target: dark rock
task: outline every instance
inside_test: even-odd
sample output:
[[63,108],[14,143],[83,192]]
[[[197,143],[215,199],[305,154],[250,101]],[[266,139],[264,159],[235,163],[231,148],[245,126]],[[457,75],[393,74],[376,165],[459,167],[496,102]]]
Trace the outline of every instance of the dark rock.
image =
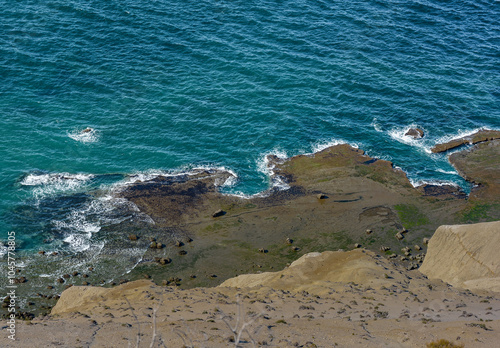
[[79,272],[76,271],[71,274],[75,277],[79,275]]
[[60,284],[64,283],[64,279],[63,278],[59,278],[56,280],[58,283],[62,283]]
[[226,214],[226,212],[220,209],[218,210],[212,214],[212,218],[213,216],[214,218],[222,216]]
[[85,128],[87,129],[82,130],[81,134],[82,133],[89,133],[93,131],[93,129],[89,127]]
[[409,136],[415,138],[413,139],[418,139],[423,138],[424,134],[423,130],[419,128],[410,128],[405,134],[405,136]]
[[43,255],[45,255],[46,252],[44,251],[38,251],[38,254]]
[[70,278],[71,276],[68,274],[64,274],[62,277],[66,279]]
[[90,276],[87,274],[83,274],[82,276],[83,278],[87,278]]
[[187,254],[187,251],[183,250],[180,250],[178,254],[182,256]]
[[444,152],[457,147],[468,144],[475,144],[496,139],[500,139],[500,131],[490,130],[481,130],[473,134],[460,138],[454,139],[446,143],[436,145],[430,150],[434,153]]
[[88,269],[89,271],[93,271],[95,269],[93,267],[89,267]]

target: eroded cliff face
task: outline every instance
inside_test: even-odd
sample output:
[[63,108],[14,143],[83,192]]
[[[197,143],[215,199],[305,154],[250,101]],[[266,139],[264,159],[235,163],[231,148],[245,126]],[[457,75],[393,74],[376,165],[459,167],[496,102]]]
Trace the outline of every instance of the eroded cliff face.
[[431,279],[440,279],[454,286],[474,290],[486,290],[500,292],[500,221],[467,225],[442,226],[438,228],[429,243],[426,257],[420,271]]

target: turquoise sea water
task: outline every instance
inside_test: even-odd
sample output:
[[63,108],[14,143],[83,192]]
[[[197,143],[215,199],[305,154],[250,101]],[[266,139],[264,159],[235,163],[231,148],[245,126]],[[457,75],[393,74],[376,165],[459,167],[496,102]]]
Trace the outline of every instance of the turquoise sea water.
[[[226,192],[252,194],[265,190],[271,184],[263,166],[265,154],[274,153],[286,156],[312,152],[340,141],[359,146],[370,155],[389,160],[406,171],[413,182],[446,180],[467,187],[448,163],[445,155],[430,154],[428,149],[436,143],[483,127],[500,130],[500,1],[396,1],[126,1],[24,1],[1,1],[0,22],[0,237],[6,239],[7,231],[16,230],[20,250],[68,250],[74,254],[89,248],[102,229],[126,218],[127,203],[113,199],[109,189],[130,179],[129,174],[147,175],[165,171],[186,171],[196,167],[223,167],[234,172],[239,179],[223,188]],[[420,126],[427,134],[422,141],[407,140],[403,135],[409,126]],[[87,126],[94,131],[81,133]]]

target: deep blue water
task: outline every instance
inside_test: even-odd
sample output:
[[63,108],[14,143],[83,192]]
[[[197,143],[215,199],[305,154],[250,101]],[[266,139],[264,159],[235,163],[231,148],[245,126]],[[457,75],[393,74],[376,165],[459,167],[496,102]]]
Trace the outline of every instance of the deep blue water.
[[[355,144],[373,156],[389,160],[407,172],[412,182],[446,180],[465,186],[443,155],[430,154],[428,149],[437,142],[483,127],[500,130],[500,1],[453,1],[297,1],[81,1],[15,1],[0,1],[0,237],[15,229],[22,249],[36,249],[45,241],[44,249],[86,248],[102,227],[119,219],[120,204],[108,198],[97,200],[87,193],[127,180],[129,174],[185,170],[198,166],[225,167],[239,176],[235,185],[223,188],[228,192],[256,193],[269,187],[269,179],[262,167],[265,154],[276,153],[289,156],[308,153],[339,141]],[[413,125],[425,129],[425,139],[418,141],[404,139],[404,130]],[[91,133],[79,133],[87,127],[94,128]]]

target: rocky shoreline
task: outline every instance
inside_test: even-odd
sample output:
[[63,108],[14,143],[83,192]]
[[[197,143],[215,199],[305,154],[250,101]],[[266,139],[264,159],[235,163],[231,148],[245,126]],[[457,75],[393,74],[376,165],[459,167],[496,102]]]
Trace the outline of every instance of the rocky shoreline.
[[[147,181],[137,181],[121,192],[120,197],[132,202],[145,214],[153,220],[154,224],[135,224],[110,244],[110,249],[126,254],[128,250],[145,250],[138,265],[128,274],[106,279],[106,262],[88,265],[92,270],[66,277],[49,285],[46,291],[26,300],[25,306],[18,311],[39,314],[48,313],[63,290],[72,285],[99,285],[103,282],[108,286],[146,278],[159,285],[176,286],[182,289],[217,286],[227,279],[243,274],[280,270],[306,253],[364,248],[391,258],[407,270],[417,269],[424,258],[426,245],[423,240],[430,238],[440,225],[500,220],[498,193],[499,181],[500,140],[486,140],[466,150],[452,154],[449,160],[465,178],[475,184],[468,197],[455,187],[426,185],[414,188],[404,173],[389,162],[367,156],[363,151],[344,144],[331,147],[314,154],[297,156],[284,160],[270,155],[268,161],[276,181],[286,182],[287,190],[273,188],[264,194],[249,198],[221,194],[216,187],[230,178],[231,173],[220,170],[201,170],[194,174],[175,177],[160,177]],[[415,249],[415,245],[422,250],[409,256],[404,248]]]

